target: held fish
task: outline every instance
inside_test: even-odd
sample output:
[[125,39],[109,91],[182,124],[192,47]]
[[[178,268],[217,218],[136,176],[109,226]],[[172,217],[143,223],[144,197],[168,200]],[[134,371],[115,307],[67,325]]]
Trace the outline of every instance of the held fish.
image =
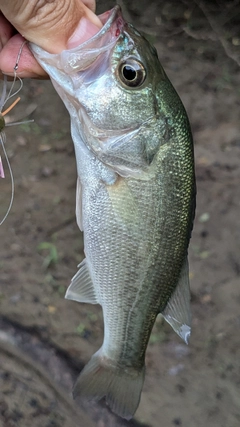
[[34,55],[50,76],[56,89],[63,100],[71,116],[71,130],[75,148],[78,174],[76,208],[77,222],[84,235],[85,258],[67,290],[66,298],[87,303],[102,305],[104,324],[104,339],[102,347],[95,353],[78,378],[73,393],[75,397],[99,400],[104,397],[113,412],[127,419],[131,419],[139,404],[145,370],[145,352],[156,316],[160,313],[186,343],[190,334],[189,285],[187,253],[195,209],[195,186],[192,136],[187,116],[182,104],[159,62],[156,50],[134,27],[124,21],[120,9],[117,5],[113,10],[100,16],[104,26],[94,37],[79,46],[56,55],[47,53],[35,45],[31,45]]

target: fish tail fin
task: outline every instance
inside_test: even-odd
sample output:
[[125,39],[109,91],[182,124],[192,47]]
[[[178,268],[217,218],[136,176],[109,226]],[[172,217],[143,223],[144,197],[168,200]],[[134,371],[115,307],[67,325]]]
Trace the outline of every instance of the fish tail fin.
[[139,404],[143,384],[144,380],[145,368],[138,370],[131,368],[119,368],[113,365],[112,361],[103,356],[102,357],[101,350],[94,354],[79,376],[73,390],[73,395],[74,399],[79,397],[88,400],[99,400],[106,396],[106,402],[114,413],[128,420],[132,418]]

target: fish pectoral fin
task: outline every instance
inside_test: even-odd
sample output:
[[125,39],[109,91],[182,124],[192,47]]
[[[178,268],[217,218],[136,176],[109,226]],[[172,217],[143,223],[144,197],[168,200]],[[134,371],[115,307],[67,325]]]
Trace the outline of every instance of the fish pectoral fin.
[[76,195],[76,218],[77,224],[80,230],[83,231],[82,212],[82,187],[81,182],[79,177],[77,178]]
[[79,266],[79,269],[73,278],[66,292],[65,297],[67,299],[76,301],[84,303],[98,304],[99,303],[93,284],[87,263],[86,257]]
[[110,185],[106,187],[108,194],[116,220],[123,225],[129,229],[135,230],[139,223],[139,211],[137,202],[134,197],[134,195],[124,179],[119,178],[115,185]]
[[181,272],[179,281],[177,286],[172,296],[164,310],[161,314],[162,314],[164,318],[172,327],[179,336],[187,343],[191,332],[191,326],[190,299],[189,276],[188,260],[186,256]]
[[113,361],[108,359],[102,353],[101,349],[93,355],[88,363],[81,372],[73,389],[73,399],[82,398],[88,400],[100,400],[104,397],[106,397],[106,402],[114,413],[128,420],[132,418],[139,404],[144,379],[145,367],[137,370],[133,368],[120,368],[113,364]]

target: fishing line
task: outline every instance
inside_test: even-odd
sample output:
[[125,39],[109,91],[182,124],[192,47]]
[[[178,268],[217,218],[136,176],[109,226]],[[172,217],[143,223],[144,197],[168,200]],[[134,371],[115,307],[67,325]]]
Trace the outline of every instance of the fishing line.
[[10,162],[5,148],[6,136],[4,132],[1,132],[0,136],[0,140],[4,154],[7,164],[9,171],[11,182],[11,196],[9,205],[6,213],[2,220],[0,222],[0,227],[6,219],[12,207],[14,196],[15,189],[14,180],[13,174]]
[[[23,82],[21,78],[17,75],[17,71],[19,66],[19,63],[24,46],[27,42],[27,40],[25,40],[22,44],[19,50],[14,68],[13,67],[14,72],[14,76],[12,84],[7,97],[6,96],[7,76],[4,75],[4,84],[6,81],[5,87],[5,91],[4,98],[3,95],[2,95],[0,103],[0,110],[1,112],[4,105],[5,105],[8,100],[14,96],[16,96],[21,90],[23,86]],[[17,79],[18,80],[20,84],[20,86],[13,94],[12,92]],[[2,99],[3,99],[3,103],[1,103]]]
[[[3,108],[3,107],[9,100],[10,99],[18,94],[21,90],[23,86],[23,84],[22,79],[18,76],[17,75],[15,69],[14,70],[14,76],[13,81],[8,94],[5,100],[4,101],[3,105],[1,109]],[[13,93],[13,89],[17,80],[19,81],[20,85],[20,87],[14,92]]]
[[7,77],[8,76],[4,75],[3,80],[3,87],[2,94],[0,100],[0,111],[2,111],[3,105],[4,107],[6,97],[7,89]]

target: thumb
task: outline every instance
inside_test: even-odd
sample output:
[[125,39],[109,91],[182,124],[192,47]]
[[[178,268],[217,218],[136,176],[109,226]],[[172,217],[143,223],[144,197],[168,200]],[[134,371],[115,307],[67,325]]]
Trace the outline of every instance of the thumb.
[[[102,25],[99,19],[92,10],[95,6],[95,2],[88,0],[83,1],[79,0],[21,0],[23,1],[15,0],[8,1],[0,0],[0,9],[5,16],[23,37],[32,42],[38,45],[50,53],[58,53],[64,49],[73,47],[91,37],[98,32]],[[87,7],[86,4],[92,8]]]

